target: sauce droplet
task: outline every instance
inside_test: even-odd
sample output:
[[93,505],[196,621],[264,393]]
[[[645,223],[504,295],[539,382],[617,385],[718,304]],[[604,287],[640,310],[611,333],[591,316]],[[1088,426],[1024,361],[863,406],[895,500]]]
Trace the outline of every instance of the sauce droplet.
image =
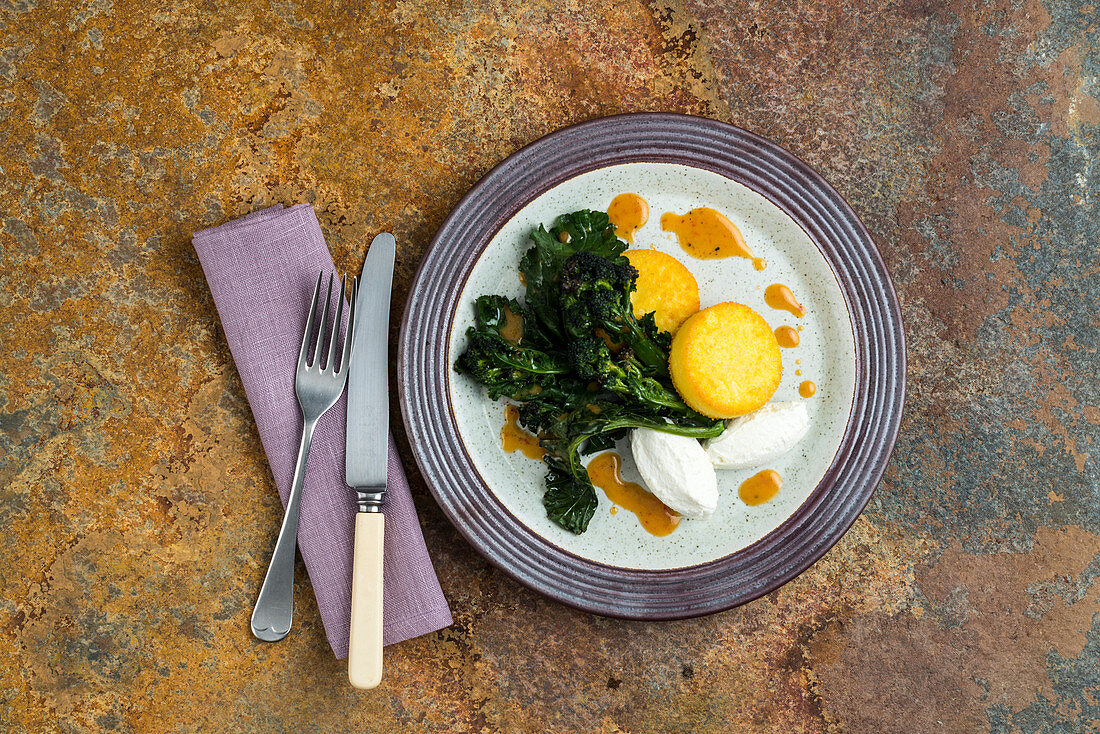
[[741,484],[739,491],[740,498],[749,506],[760,505],[774,498],[780,489],[782,482],[780,475],[773,470],[767,469],[754,475]]
[[773,309],[788,311],[800,318],[806,314],[805,310],[798,302],[791,291],[787,286],[779,284],[771,284],[765,290],[765,302]]
[[795,375],[797,376],[801,376],[803,373],[801,369],[799,369],[795,371]]
[[526,286],[526,281],[525,276],[523,272],[519,272],[518,275],[519,281],[520,281],[522,285]]
[[539,460],[543,458],[545,451],[539,444],[537,437],[533,435],[518,425],[519,410],[517,406],[510,404],[505,409],[506,424],[501,428],[501,445],[505,452],[512,453],[518,450],[529,458]]
[[619,509],[617,506],[613,505],[610,509],[610,514],[615,516],[618,512],[618,508]]
[[625,193],[617,196],[613,200],[607,211],[612,224],[616,227],[616,235],[633,245],[635,232],[648,221],[649,213],[648,203],[639,195],[631,193]]
[[799,394],[804,398],[812,397],[816,392],[817,387],[814,382],[808,380],[803,382],[802,382],[799,388]]
[[652,494],[636,483],[625,482],[620,474],[621,464],[621,457],[616,452],[606,452],[597,456],[589,463],[587,470],[593,484],[601,488],[612,502],[634,513],[645,530],[655,536],[666,536],[675,530],[681,519],[680,515],[666,506]]
[[776,339],[780,347],[787,348],[793,348],[798,346],[800,342],[800,338],[798,332],[790,326],[781,326],[775,330]]
[[500,334],[504,339],[513,344],[518,344],[523,336],[524,325],[522,316],[513,312],[508,305],[504,307],[505,322],[500,330]]
[[767,264],[762,258],[756,258],[746,243],[739,229],[726,217],[718,211],[708,208],[696,208],[681,216],[671,212],[662,215],[661,224],[663,230],[674,232],[682,248],[694,257],[702,259],[714,259],[735,256],[751,259],[755,268],[761,271]]

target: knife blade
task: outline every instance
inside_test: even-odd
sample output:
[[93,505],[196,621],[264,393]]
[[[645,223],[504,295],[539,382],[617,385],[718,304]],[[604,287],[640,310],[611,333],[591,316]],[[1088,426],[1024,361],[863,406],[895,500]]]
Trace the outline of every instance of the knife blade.
[[345,477],[347,484],[358,492],[360,512],[378,512],[386,489],[389,427],[388,416],[388,345],[390,302],[396,243],[392,234],[384,233],[374,237],[363,265],[353,325],[353,341],[348,380]]
[[389,427],[388,416],[388,341],[390,302],[396,243],[392,234],[384,233],[374,237],[364,262],[352,328],[352,344],[348,375],[345,480],[356,491],[358,508],[355,524],[348,664],[348,678],[354,687],[364,689],[375,688],[382,678],[384,518],[382,504],[387,488]]

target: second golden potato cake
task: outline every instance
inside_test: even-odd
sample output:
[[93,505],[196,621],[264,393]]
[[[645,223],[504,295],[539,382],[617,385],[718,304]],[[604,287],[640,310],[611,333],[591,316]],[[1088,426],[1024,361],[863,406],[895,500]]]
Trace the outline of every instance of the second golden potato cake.
[[780,349],[773,331],[761,316],[745,305],[725,301],[698,312],[685,321],[675,335],[672,344],[669,364],[673,383],[687,404],[698,412],[713,418],[731,418],[747,414],[761,407],[770,400],[779,385],[782,373]]
[[660,251],[648,249],[630,249],[623,253],[638,272],[635,292],[631,294],[632,309],[636,319],[649,312],[654,312],[657,325],[661,330],[674,334],[684,321],[699,310],[700,300],[698,284],[689,269],[675,258]]

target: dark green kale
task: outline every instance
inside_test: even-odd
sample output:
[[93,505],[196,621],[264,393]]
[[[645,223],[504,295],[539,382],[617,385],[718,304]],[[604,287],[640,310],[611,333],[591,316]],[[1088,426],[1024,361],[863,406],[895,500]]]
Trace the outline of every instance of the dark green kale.
[[591,481],[583,466],[579,472],[573,472],[560,458],[548,455],[546,462],[548,469],[545,481],[546,489],[542,500],[549,518],[563,528],[575,534],[580,534],[586,531],[598,505],[598,499]]
[[506,321],[506,308],[518,313],[523,313],[518,303],[499,296],[481,296],[476,301],[476,324],[467,330],[468,346],[455,363],[456,371],[468,375],[484,385],[493,399],[504,396],[518,400],[527,395],[541,391],[544,384],[552,382],[552,376],[569,374],[570,369],[566,361],[558,354],[550,353],[524,345],[513,343],[500,334]]
[[495,295],[484,295],[476,299],[475,308],[476,328],[480,331],[492,330],[503,336],[502,332],[507,321],[507,311],[510,310],[515,314],[522,317],[523,309],[517,300]]

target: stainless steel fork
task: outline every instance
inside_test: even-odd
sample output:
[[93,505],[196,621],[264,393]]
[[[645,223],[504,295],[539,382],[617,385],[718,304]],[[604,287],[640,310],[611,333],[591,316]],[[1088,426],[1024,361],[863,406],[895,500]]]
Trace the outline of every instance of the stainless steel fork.
[[[312,436],[319,418],[336,403],[344,389],[347,377],[347,363],[350,355],[358,281],[353,276],[349,297],[349,320],[340,354],[335,353],[347,286],[347,275],[342,278],[337,310],[327,342],[327,358],[322,366],[321,358],[324,354],[325,324],[332,293],[333,277],[330,273],[327,291],[319,319],[315,318],[323,279],[323,271],[318,278],[305,328],[295,375],[295,390],[303,416],[303,429],[291,490],[279,536],[251,618],[251,628],[255,637],[268,642],[280,641],[289,633],[293,619],[293,583],[296,540],[304,475]],[[310,364],[307,359],[314,331],[317,339]]]

